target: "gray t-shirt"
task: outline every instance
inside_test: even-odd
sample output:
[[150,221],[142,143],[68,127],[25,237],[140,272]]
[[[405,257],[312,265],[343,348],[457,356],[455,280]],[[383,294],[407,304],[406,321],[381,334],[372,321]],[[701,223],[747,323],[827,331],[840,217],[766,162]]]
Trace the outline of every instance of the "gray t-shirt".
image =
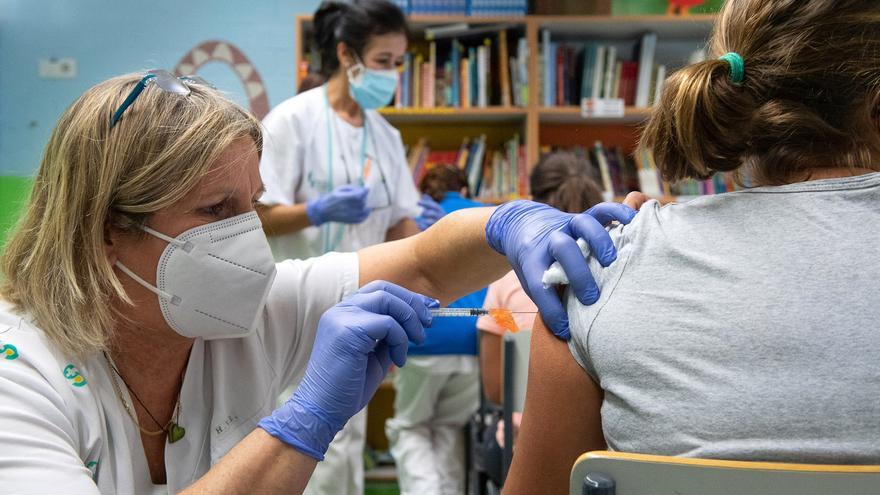
[[576,360],[604,390],[602,425],[609,448],[622,451],[694,457],[820,463],[880,464],[880,227],[880,172],[851,178],[820,180],[777,187],[763,187],[660,207],[656,202],[648,202],[630,225],[611,230],[620,254],[617,261],[605,270],[589,260],[603,293],[596,304],[585,308],[569,295],[568,306],[572,336],[570,349]]

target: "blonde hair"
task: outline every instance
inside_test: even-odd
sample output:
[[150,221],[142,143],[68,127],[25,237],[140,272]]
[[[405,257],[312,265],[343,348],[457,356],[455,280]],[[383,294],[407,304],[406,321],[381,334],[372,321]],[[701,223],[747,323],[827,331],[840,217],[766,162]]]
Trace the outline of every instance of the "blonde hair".
[[7,279],[1,293],[20,312],[27,313],[48,338],[63,351],[79,355],[105,349],[118,316],[112,310],[114,299],[130,303],[106,256],[105,243],[109,227],[137,233],[150,214],[181,200],[209,170],[213,162],[236,138],[251,137],[259,150],[263,147],[259,121],[210,87],[190,84],[191,93],[186,96],[169,93],[149,84],[111,130],[110,117],[141,78],[141,74],[128,74],[97,84],[76,100],[63,114],[52,133],[42,159],[25,214],[7,243],[2,265]]
[[[642,137],[641,146],[652,149],[658,166],[667,179],[706,178],[719,171],[747,171],[757,184],[780,184],[807,179],[812,169],[858,167],[880,169],[880,124],[880,4],[875,0],[727,0],[714,27],[710,59],[679,70],[669,78]],[[729,64],[716,58],[728,52],[740,53],[745,62],[745,78],[740,84],[731,81]]]

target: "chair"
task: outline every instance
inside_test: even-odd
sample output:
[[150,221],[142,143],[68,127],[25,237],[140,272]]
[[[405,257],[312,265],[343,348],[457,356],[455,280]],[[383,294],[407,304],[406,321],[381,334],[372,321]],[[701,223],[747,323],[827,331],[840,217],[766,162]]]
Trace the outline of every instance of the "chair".
[[789,495],[849,495],[880,494],[880,466],[792,464],[699,459],[600,451],[583,454],[574,464],[570,480],[570,495],[741,495],[746,494]]
[[531,331],[521,331],[514,333],[505,333],[503,339],[502,363],[503,371],[503,388],[502,392],[503,400],[504,435],[505,443],[503,454],[503,475],[505,479],[512,461],[513,453],[513,412],[523,410],[525,400],[528,372]]

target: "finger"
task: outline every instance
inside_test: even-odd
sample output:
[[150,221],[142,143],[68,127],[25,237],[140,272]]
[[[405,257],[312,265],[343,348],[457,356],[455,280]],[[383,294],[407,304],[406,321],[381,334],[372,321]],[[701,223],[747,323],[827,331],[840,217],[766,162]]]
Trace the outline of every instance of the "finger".
[[[356,316],[360,319],[359,331],[362,338],[358,338],[357,350],[365,355],[372,353],[381,343],[388,347],[390,358],[398,367],[405,364],[409,341],[408,334],[400,324],[395,319],[388,315],[372,313],[366,311]],[[370,299],[381,293],[377,292],[372,294],[358,295],[353,298],[362,301]]]
[[570,340],[569,323],[567,313],[564,308],[555,288],[552,287],[548,288],[539,287],[541,288],[534,288],[532,298],[538,308],[542,318],[547,325],[556,336],[565,341]]
[[549,236],[550,254],[560,263],[569,280],[569,284],[580,302],[585,305],[590,305],[596,302],[599,296],[599,289],[590,271],[586,260],[574,239],[559,231],[555,231]]
[[615,220],[623,224],[628,224],[636,214],[637,212],[628,206],[624,204],[613,202],[603,202],[587,210],[586,214],[595,218],[601,225],[605,226]]
[[362,409],[371,399],[379,385],[387,374],[391,364],[391,360],[387,343],[382,342],[376,346],[375,350],[367,356],[367,365],[365,373],[364,392],[359,404]]
[[633,191],[628,193],[623,202],[623,204],[637,211],[639,210],[644,203],[648,201],[648,196],[643,193],[639,191]]
[[[378,315],[386,315],[404,330],[404,341],[409,340],[419,344],[423,342],[425,338],[424,326],[414,308],[396,296],[386,291],[376,291],[366,294],[359,294],[352,299],[353,303],[366,310]],[[391,340],[390,344],[397,344],[397,340]],[[420,303],[426,313],[427,311],[425,305]],[[373,338],[383,338],[378,335]]]
[[439,302],[437,299],[422,295],[390,282],[382,280],[376,280],[365,285],[357,292],[362,293],[366,293],[378,291],[385,291],[395,296],[411,307],[415,311],[423,325],[427,326],[430,325],[432,318],[429,308],[439,308]]
[[617,252],[615,247],[608,233],[598,220],[588,213],[576,215],[571,221],[569,226],[573,236],[577,238],[582,238],[587,242],[592,253],[603,267],[607,267],[616,260]]

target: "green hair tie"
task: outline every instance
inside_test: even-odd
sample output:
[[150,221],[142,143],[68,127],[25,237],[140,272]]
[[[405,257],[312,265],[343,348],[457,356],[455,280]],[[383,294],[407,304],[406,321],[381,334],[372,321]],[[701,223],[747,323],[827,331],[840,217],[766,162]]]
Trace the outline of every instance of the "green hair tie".
[[733,84],[740,84],[743,82],[744,78],[745,67],[743,58],[737,53],[733,52],[729,52],[718,58],[726,62],[727,62],[730,68],[730,79]]

